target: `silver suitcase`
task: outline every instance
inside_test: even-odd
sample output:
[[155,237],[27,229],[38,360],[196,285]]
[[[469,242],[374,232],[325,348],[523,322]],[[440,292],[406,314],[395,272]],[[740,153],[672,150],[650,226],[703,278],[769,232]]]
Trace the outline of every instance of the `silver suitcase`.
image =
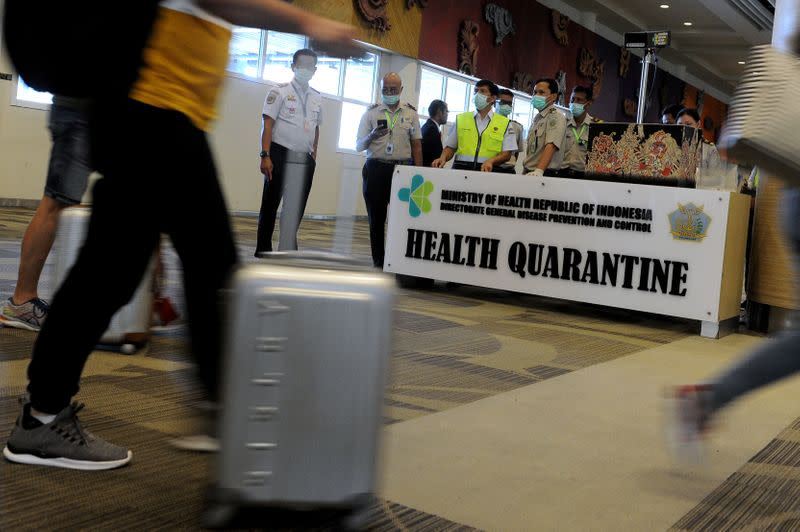
[[[153,274],[155,263],[155,258],[150,264],[132,299],[115,314],[97,346],[104,349],[118,350],[124,353],[132,353],[147,343],[152,318],[153,300]],[[57,287],[61,285],[75,261],[86,237],[91,211],[90,207],[78,206],[64,209],[61,214],[54,244],[55,265],[54,278]]]
[[224,526],[238,509],[255,508],[262,517],[270,510],[314,511],[336,509],[356,513],[369,502],[376,485],[376,467],[385,383],[391,340],[393,299],[395,288],[392,278],[371,268],[355,267],[324,253],[269,253],[266,261],[241,268],[234,276],[227,302],[227,341],[217,478],[206,516],[207,526]]

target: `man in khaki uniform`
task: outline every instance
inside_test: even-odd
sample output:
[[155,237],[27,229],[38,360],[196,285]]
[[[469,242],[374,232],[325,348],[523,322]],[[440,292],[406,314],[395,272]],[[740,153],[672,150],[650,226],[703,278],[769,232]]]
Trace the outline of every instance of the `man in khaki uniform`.
[[528,153],[523,164],[524,170],[527,175],[543,176],[546,170],[551,174],[557,174],[562,167],[564,155],[562,149],[565,143],[566,129],[566,117],[554,106],[558,93],[558,85],[554,79],[545,78],[537,81],[535,85],[532,105],[538,112],[529,133],[527,141]]
[[356,151],[366,151],[367,159],[362,171],[363,183],[363,194],[368,215],[373,263],[375,267],[382,268],[384,259],[385,224],[391,193],[392,177],[396,165],[406,165],[423,166],[421,134],[418,113],[410,103],[401,103],[400,96],[403,90],[402,81],[398,73],[389,73],[382,79],[382,102],[369,107],[362,117],[359,125]]
[[566,177],[583,177],[585,170],[589,136],[589,125],[598,122],[587,112],[592,102],[593,92],[591,87],[578,85],[572,91],[570,102],[570,114],[567,119],[567,127],[565,141],[563,166],[559,175]]

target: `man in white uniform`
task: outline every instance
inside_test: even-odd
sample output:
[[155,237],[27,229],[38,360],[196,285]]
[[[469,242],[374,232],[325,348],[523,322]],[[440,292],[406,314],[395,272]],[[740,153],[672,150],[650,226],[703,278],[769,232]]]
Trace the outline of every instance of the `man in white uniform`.
[[297,250],[297,233],[311,188],[315,166],[320,124],[322,123],[322,98],[319,92],[309,86],[309,82],[316,71],[317,55],[310,49],[301,49],[294,54],[292,66],[294,78],[291,82],[272,88],[267,95],[263,110],[262,150],[260,154],[260,169],[265,178],[258,227],[256,253],[273,251],[272,238],[278,206],[283,198],[283,207],[281,212],[279,250]]

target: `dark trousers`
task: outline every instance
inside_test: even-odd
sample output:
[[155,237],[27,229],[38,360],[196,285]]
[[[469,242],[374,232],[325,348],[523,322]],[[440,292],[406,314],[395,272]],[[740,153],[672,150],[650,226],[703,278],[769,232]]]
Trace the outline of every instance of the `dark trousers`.
[[273,251],[272,240],[278,206],[283,201],[280,223],[280,233],[279,250],[296,250],[298,246],[296,237],[305,209],[310,192],[316,163],[309,153],[293,152],[282,146],[273,142],[270,148],[270,154],[273,164],[272,180],[265,178],[258,225],[256,253]]
[[217,400],[220,366],[222,318],[218,292],[237,260],[228,213],[204,132],[196,128],[183,114],[160,109],[125,99],[114,102],[99,103],[90,125],[94,167],[105,176],[96,183],[93,192],[93,207],[86,239],[75,264],[54,297],[50,310],[36,341],[28,371],[30,396],[34,408],[53,415],[66,407],[79,389],[79,381],[86,360],[117,310],[131,299],[159,242],[161,232],[169,235],[182,263],[192,352],[210,400]]
[[388,206],[390,200],[393,174],[395,165],[368,158],[362,170],[363,184],[363,194],[368,215],[371,250],[374,267],[383,268],[385,250],[385,228]]

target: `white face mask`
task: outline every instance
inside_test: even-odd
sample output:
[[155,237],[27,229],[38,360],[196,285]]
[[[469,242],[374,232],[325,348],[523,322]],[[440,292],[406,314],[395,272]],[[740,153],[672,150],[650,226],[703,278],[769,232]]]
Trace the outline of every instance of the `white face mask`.
[[301,68],[297,68],[294,73],[296,79],[299,83],[303,84],[307,84],[311,80],[315,73],[315,71],[310,69]]

